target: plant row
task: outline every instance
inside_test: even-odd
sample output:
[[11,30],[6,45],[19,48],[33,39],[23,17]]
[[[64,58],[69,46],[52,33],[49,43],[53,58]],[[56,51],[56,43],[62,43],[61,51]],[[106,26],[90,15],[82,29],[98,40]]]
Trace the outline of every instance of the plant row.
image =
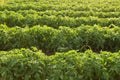
[[1,25],[0,34],[0,50],[8,50],[16,48],[29,48],[32,46],[34,46],[38,48],[39,49],[44,50],[42,51],[48,54],[48,55],[57,51],[62,52],[60,51],[76,50],[83,51],[87,49],[91,49],[94,51],[98,52],[102,50],[111,51],[118,51],[120,48],[120,28],[118,27],[110,28],[106,27],[102,28],[98,26],[84,26],[84,25],[80,27],[76,28],[62,27],[62,26],[57,29],[52,28],[45,26],[41,27],[39,26],[35,26],[31,28],[22,28],[18,27],[10,28],[5,27],[7,26]]
[[105,18],[91,17],[93,16],[87,17],[81,17],[73,18],[75,17],[70,17],[64,16],[66,17],[59,15],[60,16],[50,15],[52,16],[44,15],[40,16],[37,14],[29,14],[25,16],[22,15],[18,13],[13,12],[9,14],[8,15],[3,13],[0,16],[0,24],[5,24],[10,27],[19,26],[23,27],[27,26],[31,27],[35,25],[45,25],[50,26],[56,28],[58,28],[58,26],[66,26],[73,27],[77,27],[83,24],[86,25],[90,25],[92,26],[96,24],[102,26],[108,26],[112,24],[117,25],[115,26],[119,26],[120,24],[120,18]]
[[0,11],[0,15],[4,15],[3,14],[5,15],[16,14],[14,13],[19,14],[23,16],[27,16],[29,14],[42,16],[45,15],[52,16],[50,15],[59,16],[61,15],[62,16],[75,17],[73,18],[80,17],[88,17],[92,16],[102,18],[118,18],[120,15],[120,13],[118,12],[101,12],[87,11],[79,11],[69,10],[65,10],[57,11],[53,10],[41,11],[40,12],[30,9],[32,10],[20,10],[16,12],[14,11],[10,11],[6,10],[4,11]]
[[[118,11],[118,12],[120,11],[119,6],[119,2],[120,4],[119,0],[114,0],[116,1],[110,0],[105,2],[103,1],[96,1],[88,0],[90,1],[86,0],[82,1],[76,0],[72,1],[74,0],[65,0],[67,1],[63,0],[59,1],[49,0],[45,1],[45,0],[40,1],[38,0],[30,2],[26,1],[22,0],[24,1],[18,2],[13,1],[9,1],[7,2],[6,0],[6,5],[4,2],[4,5],[0,6],[0,11],[6,10],[6,9],[10,11],[26,10],[32,9],[38,11],[53,10],[59,11],[60,10],[68,10],[83,11],[89,11],[91,10],[96,11],[109,12],[113,12]],[[106,5],[109,4],[110,4],[110,6]],[[62,3],[62,7],[61,5]]]
[[26,49],[22,49],[18,50],[16,49],[9,51],[0,51],[0,79],[3,80],[119,80],[120,78],[120,52],[113,53],[107,52],[102,52],[99,54],[97,54],[89,50],[83,53],[79,53],[75,51],[71,51],[63,53],[56,53],[55,55],[49,56],[44,55],[41,51],[39,51],[35,48],[33,48],[33,50]]

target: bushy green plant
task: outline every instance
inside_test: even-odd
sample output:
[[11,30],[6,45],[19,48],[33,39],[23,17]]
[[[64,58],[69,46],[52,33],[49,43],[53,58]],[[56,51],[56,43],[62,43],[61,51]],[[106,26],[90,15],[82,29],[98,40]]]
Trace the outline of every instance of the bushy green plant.
[[82,53],[78,52],[73,50],[68,52],[56,53],[55,55],[49,56],[44,55],[42,52],[33,48],[33,50],[26,49],[22,48],[23,49],[16,49],[9,51],[0,51],[0,79],[3,80],[34,80],[57,80],[119,80],[120,78],[120,69],[119,71],[120,65],[119,67],[120,62],[119,60],[120,52],[113,53],[109,52],[102,52],[99,54],[97,54],[93,52],[90,50],[88,50]]

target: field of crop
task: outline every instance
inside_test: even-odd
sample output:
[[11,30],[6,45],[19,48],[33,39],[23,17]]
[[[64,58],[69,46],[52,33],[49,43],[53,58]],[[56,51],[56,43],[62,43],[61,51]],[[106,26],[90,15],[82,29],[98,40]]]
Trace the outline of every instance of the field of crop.
[[0,80],[120,80],[120,0],[0,0]]

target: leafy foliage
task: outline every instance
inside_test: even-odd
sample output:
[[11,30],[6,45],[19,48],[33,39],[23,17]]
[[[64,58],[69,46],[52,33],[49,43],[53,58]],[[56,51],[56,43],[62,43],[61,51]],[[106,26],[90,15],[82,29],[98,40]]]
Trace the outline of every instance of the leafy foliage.
[[119,71],[120,65],[119,67],[120,63],[119,57],[120,59],[120,53],[118,52],[114,53],[106,52],[102,52],[99,54],[97,54],[93,52],[90,50],[88,50],[83,53],[79,53],[73,50],[68,52],[62,53],[56,53],[55,55],[49,56],[44,55],[41,51],[35,49],[31,50],[22,48],[23,49],[16,49],[9,51],[0,51],[0,79],[3,80],[34,80],[32,79],[39,80],[69,80],[67,79],[72,80],[119,80],[120,78],[120,69]]
[[92,26],[86,26],[75,28],[71,28],[63,26],[59,27],[59,29],[56,29],[45,26],[41,27],[42,26],[35,26],[31,28],[19,28],[21,27],[8,28],[7,26],[3,25],[1,25],[0,34],[0,45],[1,45],[0,49],[3,50],[8,50],[16,48],[29,48],[32,46],[34,46],[38,48],[39,49],[44,50],[42,51],[48,54],[48,55],[57,51],[62,52],[62,51],[75,50],[84,51],[88,49],[92,49],[93,51],[98,52],[102,50],[105,51],[118,51],[120,48],[120,36],[119,38],[120,32],[120,28],[115,26],[114,28],[104,27],[106,28],[101,28],[101,27],[96,25],[91,27]]
[[[120,23],[120,5],[119,7],[120,1],[118,0],[0,0],[0,80],[120,80],[120,50],[120,27],[119,29]],[[99,52],[101,51],[112,51],[110,52]],[[90,48],[92,50],[86,50]],[[93,50],[94,52],[90,51]]]

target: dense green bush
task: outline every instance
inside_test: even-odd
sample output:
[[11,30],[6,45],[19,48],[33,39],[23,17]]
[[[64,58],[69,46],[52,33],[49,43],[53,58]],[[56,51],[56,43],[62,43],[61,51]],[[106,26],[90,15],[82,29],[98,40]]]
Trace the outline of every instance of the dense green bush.
[[55,55],[49,56],[44,55],[40,50],[39,52],[36,48],[32,48],[32,50],[26,49],[19,49],[21,50],[16,49],[9,51],[0,51],[0,79],[3,80],[34,80],[32,79],[37,80],[119,80],[120,78],[120,69],[119,71],[120,65],[120,52],[113,53],[107,52],[102,52],[99,54],[97,54],[89,50],[83,53],[79,53],[75,51],[71,51],[64,53],[56,53]]
[[116,17],[118,18],[101,18],[93,16],[83,17],[85,16],[79,17],[73,17],[58,15],[45,15],[47,14],[40,15],[36,13],[34,14],[28,14],[24,16],[24,14],[20,14],[15,12],[10,12],[10,13],[6,11],[1,13],[0,14],[0,24],[5,24],[10,27],[18,26],[23,27],[27,26],[31,27],[37,25],[45,25],[50,26],[54,28],[58,28],[60,26],[68,26],[72,28],[74,28],[82,25],[82,24],[86,25],[90,25],[92,26],[96,24],[97,25],[104,26],[102,27],[107,26],[108,26],[112,24],[117,25],[115,26],[119,26],[120,25],[119,20],[120,22],[120,18]]
[[53,53],[57,51],[62,51],[75,50],[83,51],[87,49],[91,49],[94,51],[98,52],[102,50],[111,51],[118,51],[120,48],[120,36],[119,38],[120,32],[120,28],[118,27],[110,28],[106,27],[102,28],[96,25],[94,26],[84,26],[84,25],[80,27],[76,28],[71,28],[62,26],[57,29],[51,28],[46,26],[40,27],[42,26],[35,26],[31,28],[19,28],[21,27],[8,28],[7,26],[3,25],[1,25],[0,34],[0,50],[8,50],[16,48],[29,48],[32,46],[34,46],[38,48],[43,50],[43,52],[48,53]]

